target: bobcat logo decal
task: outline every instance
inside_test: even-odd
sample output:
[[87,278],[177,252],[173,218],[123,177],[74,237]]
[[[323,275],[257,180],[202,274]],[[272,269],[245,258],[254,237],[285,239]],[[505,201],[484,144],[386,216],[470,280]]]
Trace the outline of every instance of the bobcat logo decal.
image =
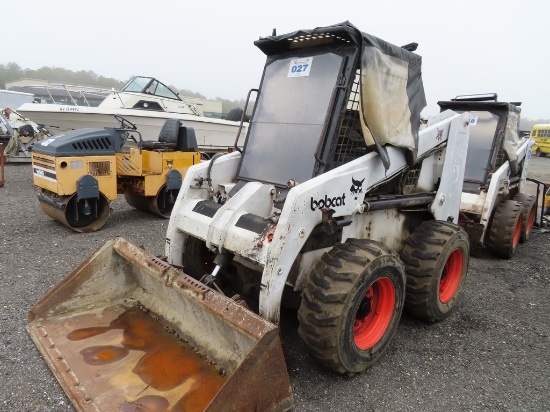
[[363,193],[362,186],[365,179],[364,177],[361,181],[357,180],[355,180],[352,176],[352,185],[350,188],[350,193],[351,191],[352,195],[355,195],[355,200],[357,200],[357,195]]

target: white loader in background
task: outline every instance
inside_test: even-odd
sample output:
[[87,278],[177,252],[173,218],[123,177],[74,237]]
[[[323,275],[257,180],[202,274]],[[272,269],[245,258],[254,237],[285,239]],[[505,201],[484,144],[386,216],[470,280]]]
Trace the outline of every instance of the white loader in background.
[[518,244],[529,239],[535,219],[536,211],[535,196],[525,193],[532,147],[534,142],[529,136],[519,137],[519,118],[521,110],[519,102],[499,102],[496,94],[459,96],[449,101],[438,101],[442,111],[451,109],[457,112],[471,112],[471,122],[470,139],[461,202],[459,223],[468,232],[473,253],[485,247],[498,257],[509,259],[515,253]]

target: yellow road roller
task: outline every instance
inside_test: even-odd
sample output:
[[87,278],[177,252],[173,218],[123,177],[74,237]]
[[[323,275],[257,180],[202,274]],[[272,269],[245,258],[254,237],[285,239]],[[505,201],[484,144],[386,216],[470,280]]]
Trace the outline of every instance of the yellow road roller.
[[126,200],[132,207],[149,212],[164,218],[169,218],[186,171],[191,165],[201,162],[194,130],[183,126],[178,119],[168,119],[161,130],[157,141],[144,141],[134,125],[121,117],[117,116],[121,124],[119,128],[90,128],[74,130],[40,142],[34,146],[32,155],[33,179],[40,206],[46,214],[77,232],[92,232],[101,228],[106,222],[110,214],[110,201],[116,200],[118,194],[124,194]]

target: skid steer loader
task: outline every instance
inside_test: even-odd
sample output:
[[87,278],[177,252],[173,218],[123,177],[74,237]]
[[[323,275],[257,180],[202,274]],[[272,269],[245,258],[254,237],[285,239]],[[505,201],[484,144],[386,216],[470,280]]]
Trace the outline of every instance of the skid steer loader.
[[160,133],[158,141],[143,141],[135,126],[120,116],[114,116],[122,123],[119,128],[76,129],[35,144],[32,156],[33,178],[41,209],[49,216],[77,232],[90,232],[98,230],[106,223],[110,214],[109,201],[117,200],[117,194],[124,194],[127,203],[133,207],[165,218],[169,217],[177,196],[184,175],[188,167],[201,161],[193,129],[181,126],[177,119],[167,119]]
[[472,115],[470,136],[461,204],[459,224],[465,228],[469,235],[472,252],[476,253],[484,246],[497,256],[508,260],[515,253],[518,244],[529,239],[536,216],[536,197],[525,192],[533,141],[529,136],[520,137],[518,132],[519,128],[520,102],[499,102],[497,93],[491,94],[458,96],[452,100],[437,102],[443,111],[450,109],[460,113],[469,111]]
[[[78,410],[166,410],[249,411],[288,410],[293,402],[277,327],[282,305],[298,308],[299,333],[312,355],[331,371],[348,374],[359,372],[374,364],[385,351],[397,327],[404,306],[425,321],[438,321],[449,315],[463,289],[469,264],[468,235],[457,225],[469,132],[469,114],[447,111],[436,116],[431,125],[419,132],[420,112],[425,105],[420,57],[409,50],[415,46],[398,47],[365,33],[348,23],[262,38],[254,43],[268,56],[244,147],[188,168],[170,219],[165,246],[167,263],[120,239],[109,242],[30,310],[28,331]],[[199,355],[188,361],[189,347]]]

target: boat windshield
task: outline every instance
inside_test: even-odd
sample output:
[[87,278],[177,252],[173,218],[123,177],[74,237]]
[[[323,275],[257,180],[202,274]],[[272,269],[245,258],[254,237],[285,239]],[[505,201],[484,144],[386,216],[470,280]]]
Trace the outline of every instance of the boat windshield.
[[144,93],[177,100],[181,99],[168,87],[154,78],[146,77],[135,77],[127,83],[121,90],[123,92],[131,92]]

